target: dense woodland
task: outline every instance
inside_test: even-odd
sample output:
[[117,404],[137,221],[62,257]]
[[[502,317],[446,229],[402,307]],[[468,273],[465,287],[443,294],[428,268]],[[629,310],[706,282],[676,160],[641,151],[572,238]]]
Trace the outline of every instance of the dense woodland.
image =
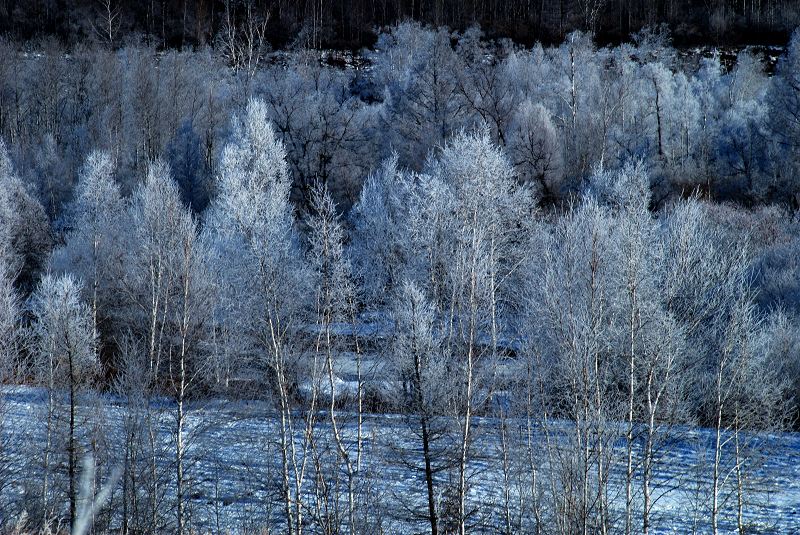
[[[473,532],[536,533],[647,533],[659,528],[654,479],[671,461],[665,451],[696,425],[710,430],[695,513],[697,532],[749,531],[748,510],[760,490],[755,472],[768,454],[763,434],[791,429],[797,417],[800,372],[800,34],[795,35],[770,76],[760,58],[745,49],[729,67],[716,56],[680,61],[665,29],[645,30],[618,47],[599,48],[586,33],[571,33],[556,47],[524,47],[483,38],[475,27],[460,33],[405,22],[381,33],[364,69],[331,68],[305,48],[270,62],[256,34],[237,34],[216,48],[157,51],[158,44],[77,45],[65,51],[53,38],[26,44],[0,41],[0,372],[3,383],[36,386],[43,397],[30,424],[42,438],[21,458],[13,454],[8,433],[0,444],[0,530],[82,532],[91,517],[96,532],[146,533],[215,531],[194,507],[192,486],[204,476],[197,419],[212,418],[206,404],[253,400],[278,431],[263,437],[263,454],[277,460],[281,471],[262,476],[266,528],[285,533]],[[394,452],[391,460],[411,469],[420,482],[401,514],[388,506],[373,473],[364,421],[382,413],[398,414],[415,444]],[[490,437],[498,444],[496,494],[488,498],[472,492],[488,463],[477,443]],[[114,490],[94,508],[79,482]],[[104,417],[109,398],[125,412],[121,421]],[[159,425],[170,428],[169,440],[154,439]],[[91,455],[96,474],[80,463]]]
[[72,43],[92,40],[117,44],[140,42],[161,48],[209,45],[226,39],[232,30],[248,26],[261,28],[272,46],[356,48],[374,43],[379,28],[407,20],[462,30],[478,24],[492,37],[506,37],[528,44],[538,41],[557,43],[574,30],[594,32],[603,41],[627,40],[630,34],[649,26],[666,24],[681,43],[760,43],[784,40],[800,22],[800,5],[791,0],[407,0],[1,0],[0,5],[0,34],[7,33],[23,39],[50,36]]

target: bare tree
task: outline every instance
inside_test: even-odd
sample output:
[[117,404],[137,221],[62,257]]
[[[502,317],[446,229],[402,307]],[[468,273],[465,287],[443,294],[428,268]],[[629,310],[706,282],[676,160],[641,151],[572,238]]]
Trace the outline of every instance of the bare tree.
[[527,99],[518,109],[509,128],[507,147],[509,157],[521,182],[535,184],[543,200],[553,200],[560,194],[563,183],[563,157],[560,142],[548,111],[541,105],[535,105]]
[[254,76],[261,62],[269,48],[269,44],[266,38],[266,31],[271,12],[258,10],[253,0],[224,0],[224,16],[221,30],[218,35],[224,54],[234,69],[244,71],[249,81]]
[[93,29],[97,37],[111,49],[114,48],[116,38],[120,28],[122,9],[120,5],[114,0],[96,0],[97,8],[97,22],[92,24]]

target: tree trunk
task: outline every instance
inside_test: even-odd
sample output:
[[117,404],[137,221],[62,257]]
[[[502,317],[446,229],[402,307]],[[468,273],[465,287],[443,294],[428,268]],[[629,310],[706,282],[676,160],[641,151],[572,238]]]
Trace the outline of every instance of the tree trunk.
[[76,469],[75,436],[75,379],[73,357],[72,351],[68,350],[69,380],[69,395],[70,415],[68,449],[68,467],[69,489],[69,521],[71,531],[74,530],[76,518],[76,496],[75,473]]
[[427,490],[428,508],[431,535],[438,535],[438,524],[435,500],[433,472],[430,448],[430,440],[429,425],[422,388],[422,377],[421,362],[419,354],[415,351],[414,359],[415,371],[415,392],[417,409],[420,416],[420,422],[425,470],[425,477]]

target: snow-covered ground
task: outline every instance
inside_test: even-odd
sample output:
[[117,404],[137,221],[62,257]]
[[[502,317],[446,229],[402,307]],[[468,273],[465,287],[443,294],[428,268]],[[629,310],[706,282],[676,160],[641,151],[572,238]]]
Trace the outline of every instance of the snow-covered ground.
[[[216,400],[191,407],[185,438],[188,444],[187,474],[191,482],[189,512],[192,524],[215,532],[224,528],[237,532],[280,522],[280,457],[277,449],[278,421],[265,402]],[[424,510],[425,497],[422,476],[402,461],[419,457],[420,446],[404,415],[367,415],[364,424],[363,489],[375,506],[385,510],[384,529],[390,533],[411,533],[425,528],[419,519],[410,519],[409,508]],[[654,477],[653,533],[709,533],[706,499],[697,498],[707,491],[711,474],[706,458],[713,453],[713,434],[706,429],[675,429]],[[750,471],[753,488],[744,512],[750,533],[800,534],[800,435],[789,433],[759,437],[759,449],[768,453],[766,460]],[[503,494],[501,452],[497,420],[476,418],[475,459],[471,465],[472,481],[470,496],[481,520],[475,531],[491,532],[498,524]],[[37,470],[29,464],[43,448],[43,426],[44,392],[35,388],[15,387],[2,390],[5,419],[3,434],[13,462],[33,475]],[[110,457],[106,467],[121,461],[124,450],[120,430],[125,410],[123,400],[105,395],[94,408],[84,410],[83,415],[100,417],[109,431]],[[162,448],[159,458],[165,479],[174,473],[170,446],[172,421],[167,400],[157,404],[162,411],[159,438]],[[612,471],[609,498],[617,516],[624,506],[624,463],[619,462]],[[721,532],[735,529],[735,502],[722,503]],[[337,458],[332,444],[326,442],[329,433],[321,432],[316,448],[322,460]],[[348,441],[355,440],[354,416],[342,412],[339,417]],[[555,442],[562,441],[571,428],[568,423],[553,424]],[[23,491],[19,485],[6,490],[6,500]],[[508,421],[510,437],[524,422]],[[543,448],[539,463],[543,474],[548,470]],[[615,444],[621,459],[625,445],[621,439]],[[318,425],[323,432],[327,416],[321,415]],[[164,479],[163,487],[170,489],[170,481]],[[520,489],[512,487],[512,496]]]

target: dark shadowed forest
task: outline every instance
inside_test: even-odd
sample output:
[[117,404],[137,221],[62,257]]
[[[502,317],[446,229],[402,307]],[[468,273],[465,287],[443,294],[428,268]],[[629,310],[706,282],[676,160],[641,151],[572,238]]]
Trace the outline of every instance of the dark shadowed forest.
[[479,24],[488,36],[495,38],[507,37],[522,43],[557,43],[574,30],[593,32],[601,42],[617,42],[646,27],[666,24],[679,44],[726,44],[784,41],[800,21],[800,5],[792,0],[140,0],[1,0],[0,5],[0,33],[7,33],[21,40],[52,35],[69,44],[97,39],[129,44],[139,42],[162,49],[213,44],[232,28],[253,22],[263,26],[272,47],[358,48],[373,44],[380,28],[408,20],[460,30]]

